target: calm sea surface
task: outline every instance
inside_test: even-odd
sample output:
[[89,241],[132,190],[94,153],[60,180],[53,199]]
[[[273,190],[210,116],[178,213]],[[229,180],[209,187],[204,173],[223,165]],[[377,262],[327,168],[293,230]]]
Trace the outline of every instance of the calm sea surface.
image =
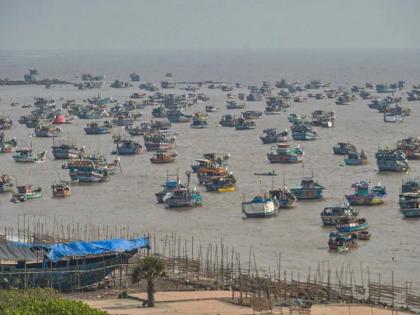
[[[366,101],[360,99],[347,106],[337,106],[332,99],[316,100],[295,104],[285,114],[261,117],[255,130],[243,131],[220,127],[217,123],[225,110],[226,93],[205,88],[201,90],[210,96],[210,102],[195,104],[192,111],[203,111],[206,104],[215,105],[221,111],[210,114],[208,129],[198,130],[189,128],[189,124],[174,124],[173,129],[178,133],[176,150],[179,155],[176,163],[168,166],[150,164],[151,152],[131,157],[121,157],[123,174],[117,174],[107,183],[88,186],[74,186],[70,197],[64,200],[51,198],[50,184],[60,177],[68,180],[68,172],[61,169],[62,161],[47,160],[44,164],[16,164],[8,153],[0,156],[0,172],[15,176],[20,184],[41,185],[45,192],[43,199],[17,204],[10,203],[8,195],[0,195],[0,228],[17,225],[17,217],[24,215],[74,222],[129,226],[131,231],[156,233],[161,236],[174,232],[203,244],[220,241],[247,256],[251,245],[261,266],[275,265],[277,252],[282,252],[283,266],[302,273],[320,263],[327,263],[338,268],[350,264],[354,269],[370,267],[370,272],[384,272],[394,270],[396,279],[414,281],[419,287],[420,275],[417,269],[420,261],[420,220],[405,220],[399,212],[398,195],[402,180],[420,175],[420,162],[410,161],[410,174],[378,174],[374,155],[378,147],[391,146],[403,137],[420,135],[420,102],[402,102],[414,110],[403,124],[385,124],[382,115],[368,108]],[[175,80],[214,80],[259,85],[263,79],[272,82],[285,78],[289,81],[318,79],[346,87],[367,82],[393,82],[405,79],[409,85],[420,82],[420,54],[416,52],[287,52],[167,53],[44,53],[19,53],[5,52],[0,54],[0,78],[21,79],[30,67],[38,68],[42,77],[53,77],[75,81],[81,73],[104,74],[108,82],[117,79],[128,80],[128,74],[133,71],[140,73],[143,82],[159,82],[167,72],[172,72]],[[183,174],[203,152],[231,152],[230,168],[238,178],[238,190],[234,193],[216,194],[204,193],[204,207],[180,211],[168,210],[155,202],[154,193],[160,190],[167,172]],[[360,207],[361,215],[367,218],[373,238],[346,254],[329,253],[327,243],[330,230],[322,227],[320,213],[325,206],[342,204],[345,194],[351,192],[351,184],[359,179],[380,182],[387,187],[388,199],[384,205],[375,207]],[[287,118],[289,113],[309,114],[316,109],[335,110],[338,125],[331,129],[318,129],[321,139],[311,142],[299,142],[305,151],[304,169],[301,165],[270,165],[265,157],[271,146],[260,143],[259,136],[265,128],[291,128]],[[326,189],[323,201],[301,202],[294,209],[282,211],[276,218],[245,220],[241,213],[241,201],[260,192],[260,180],[263,191],[272,187],[272,178],[257,178],[253,173],[274,170],[283,175],[288,186],[298,184],[303,174],[313,174]],[[122,101],[139,88],[111,89],[107,85],[100,90],[80,91],[71,86],[55,86],[50,89],[34,86],[0,87],[0,113],[11,116],[16,125],[6,132],[7,137],[16,136],[21,145],[32,143],[35,150],[51,149],[52,139],[30,137],[32,130],[17,123],[17,118],[29,110],[9,106],[11,102],[30,103],[34,96],[74,99],[80,102],[99,93]],[[64,137],[86,146],[91,152],[99,152],[113,159],[111,152],[114,146],[110,135],[86,136],[82,129],[88,121],[76,119],[73,124],[62,126]],[[369,159],[368,166],[342,167],[343,157],[333,155],[332,147],[335,143],[348,141],[366,151]],[[265,102],[248,102],[246,110],[264,110]],[[144,121],[151,121],[151,108],[144,109]],[[274,185],[283,185],[283,176],[276,176]],[[196,176],[192,176],[192,184],[197,185]],[[183,93],[179,90],[168,90],[164,92]],[[118,134],[121,129],[115,128],[114,133]]]

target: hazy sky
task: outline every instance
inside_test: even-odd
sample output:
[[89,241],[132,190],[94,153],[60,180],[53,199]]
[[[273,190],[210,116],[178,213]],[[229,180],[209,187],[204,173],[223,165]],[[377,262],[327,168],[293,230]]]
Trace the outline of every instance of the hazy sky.
[[420,48],[420,0],[241,0],[81,0],[0,0],[0,50],[17,49],[227,49],[336,48],[341,49],[364,48],[394,48],[399,49]]

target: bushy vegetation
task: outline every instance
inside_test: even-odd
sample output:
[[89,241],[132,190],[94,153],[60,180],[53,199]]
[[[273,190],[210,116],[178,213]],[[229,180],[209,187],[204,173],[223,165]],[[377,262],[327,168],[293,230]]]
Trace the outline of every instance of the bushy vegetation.
[[64,299],[59,297],[55,291],[48,289],[31,289],[29,290],[0,290],[0,314],[5,315],[77,315],[81,314],[86,315],[105,315],[109,313],[90,308],[88,305],[81,302]]

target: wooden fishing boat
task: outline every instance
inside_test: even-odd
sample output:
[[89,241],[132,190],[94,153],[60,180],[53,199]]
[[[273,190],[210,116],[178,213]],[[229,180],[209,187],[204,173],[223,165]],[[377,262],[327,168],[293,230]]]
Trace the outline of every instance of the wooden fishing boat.
[[365,230],[368,228],[368,224],[365,218],[359,218],[355,219],[345,219],[341,222],[336,225],[336,228],[339,233],[351,233],[360,231]]
[[226,102],[226,108],[229,109],[241,109],[245,108],[245,102],[241,102],[237,100],[229,100],[227,101]]
[[248,119],[243,118],[242,116],[238,118],[235,125],[235,129],[238,130],[245,130],[254,129],[256,128],[256,124],[254,120]]
[[112,152],[112,154],[117,155],[133,155],[140,154],[144,151],[143,150],[142,146],[137,141],[130,139],[121,139],[123,140],[117,142],[117,146],[116,147]]
[[277,208],[272,198],[269,198],[265,196],[257,196],[252,199],[253,200],[242,202],[242,211],[246,217],[251,218],[271,217],[277,214]]
[[333,150],[334,154],[339,155],[347,155],[352,151],[357,151],[355,146],[353,144],[349,143],[345,143],[339,142],[341,143],[337,143],[333,148]]
[[22,149],[18,149],[14,155],[13,156],[13,160],[14,158],[15,162],[22,163],[41,163],[45,161],[46,151],[44,151],[40,153],[33,153],[31,148],[24,148]]
[[23,202],[27,200],[39,198],[43,197],[42,196],[42,188],[40,187],[35,188],[37,189],[33,189],[32,185],[29,185],[25,186],[17,186],[17,192],[12,194],[11,202]]
[[159,151],[155,153],[154,154],[152,158],[150,158],[151,163],[158,164],[171,163],[175,162],[177,154],[176,152],[169,152],[163,151]]
[[178,179],[176,186],[165,194],[162,199],[168,208],[186,208],[197,207],[202,205],[202,198],[201,194],[194,189],[189,189],[190,179],[190,172],[187,172],[188,182],[186,186],[180,185]]
[[9,192],[13,190],[14,185],[10,176],[6,174],[2,174],[1,176],[0,174],[0,193]]
[[306,124],[293,124],[291,128],[292,132],[292,136],[294,140],[315,140],[318,136],[316,132],[313,128]]
[[0,153],[10,153],[15,151],[17,146],[17,143],[16,138],[9,139],[5,139],[5,136],[3,131],[1,131],[0,134]]
[[294,148],[290,147],[289,143],[282,143],[277,145],[277,149],[276,147],[272,147],[271,151],[267,153],[267,157],[271,164],[272,163],[295,163],[302,162],[304,157],[304,151],[298,146]]
[[420,138],[409,137],[398,141],[397,144],[397,149],[402,151],[406,156],[407,160],[416,160],[420,159]]
[[84,152],[84,148],[79,148],[75,145],[71,143],[63,141],[62,141],[58,143],[53,143],[52,150],[52,154],[56,160],[63,159],[72,159],[79,158]]
[[361,181],[352,184],[352,188],[354,188],[354,193],[345,196],[350,205],[379,205],[383,203],[386,196],[386,191],[385,187],[384,187],[379,184],[371,188],[369,183],[365,181]]
[[402,215],[403,214],[406,218],[420,217],[420,192],[404,192],[399,195],[399,203]]
[[346,252],[350,249],[356,247],[357,247],[357,237],[353,236],[348,236],[344,234],[335,232],[331,232],[329,235],[328,245],[330,250],[332,251],[336,251],[340,253]]
[[259,137],[264,144],[276,143],[280,143],[289,141],[289,138],[288,131],[286,130],[280,132],[276,129],[275,128],[271,128],[263,130],[263,135]]
[[0,116],[0,130],[10,129],[13,125],[13,123],[12,119],[6,116]]
[[375,156],[377,160],[377,164],[380,172],[381,171],[402,172],[406,172],[409,168],[408,161],[403,151],[392,149],[379,149]]
[[371,236],[370,232],[365,230],[361,231],[360,230],[357,234],[358,241],[359,240],[370,240]]
[[212,177],[205,182],[206,191],[211,192],[232,192],[236,191],[236,180],[233,174],[224,174],[226,175]]
[[204,167],[200,168],[197,172],[197,177],[200,184],[203,184],[209,181],[214,177],[218,177],[227,175],[227,171],[225,167],[215,167],[212,166],[208,167]]
[[345,165],[355,166],[360,165],[366,165],[368,162],[367,157],[364,151],[362,149],[360,153],[359,153],[356,151],[351,151],[349,152],[347,157],[344,161]]
[[71,191],[70,187],[70,183],[63,181],[59,181],[61,182],[55,183],[51,186],[53,197],[66,197],[70,196]]
[[352,219],[353,220],[357,218],[359,213],[358,210],[355,209],[349,206],[332,206],[334,207],[329,206],[324,208],[324,210],[320,213],[323,224],[326,226],[335,226],[348,219]]
[[105,181],[109,179],[110,172],[107,164],[105,159],[101,157],[100,160],[94,156],[92,157],[85,157],[78,159],[73,159],[68,161],[67,167],[69,170],[69,175],[73,182],[79,182],[88,183],[97,182],[101,182]]
[[87,135],[94,135],[107,134],[111,133],[111,128],[112,128],[109,124],[105,124],[101,125],[97,122],[94,122],[87,124],[87,127],[83,129]]
[[219,122],[220,125],[224,127],[235,127],[237,120],[234,115],[226,114],[225,116],[224,114]]
[[61,135],[61,130],[60,128],[49,125],[43,125],[36,128],[35,128],[34,132],[37,137],[57,137]]
[[301,184],[292,188],[291,189],[291,193],[295,195],[298,200],[304,199],[302,200],[309,199],[307,200],[314,199],[318,199],[322,198],[322,193],[325,188],[316,182],[315,182],[313,177],[305,177],[301,180]]
[[290,208],[295,206],[297,201],[297,200],[296,196],[292,193],[291,193],[289,189],[284,185],[284,187],[282,188],[270,190],[269,193],[270,196],[278,206],[278,208]]

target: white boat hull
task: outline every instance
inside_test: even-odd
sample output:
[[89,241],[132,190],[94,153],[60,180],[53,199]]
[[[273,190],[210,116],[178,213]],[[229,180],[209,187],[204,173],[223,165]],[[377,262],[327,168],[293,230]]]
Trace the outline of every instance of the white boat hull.
[[268,201],[270,202],[260,203],[246,202],[242,203],[242,210],[248,218],[249,217],[264,217],[271,216],[275,215],[277,210],[275,205],[273,201]]

